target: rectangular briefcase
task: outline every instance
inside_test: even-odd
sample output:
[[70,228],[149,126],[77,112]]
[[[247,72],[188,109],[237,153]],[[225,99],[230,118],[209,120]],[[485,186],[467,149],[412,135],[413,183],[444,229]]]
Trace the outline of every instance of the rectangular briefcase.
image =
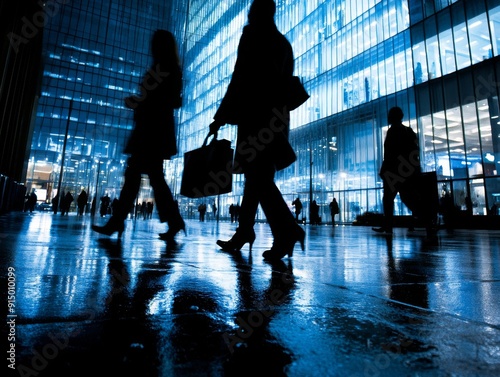
[[198,198],[218,195],[228,193],[232,191],[232,180],[233,158],[234,151],[229,140],[224,139],[218,140],[215,135],[210,143],[206,144],[210,135],[207,135],[202,146],[200,148],[184,153],[184,169],[182,175],[180,194],[190,198]]
[[424,172],[420,174],[418,186],[419,194],[420,192],[421,204],[424,208],[424,212],[434,221],[437,219],[439,207],[439,196],[437,179],[437,175],[435,171],[429,172]]

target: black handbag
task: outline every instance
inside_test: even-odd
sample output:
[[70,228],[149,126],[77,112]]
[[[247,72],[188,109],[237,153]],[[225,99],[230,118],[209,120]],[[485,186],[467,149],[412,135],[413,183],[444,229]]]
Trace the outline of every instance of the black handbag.
[[228,193],[232,191],[232,179],[233,159],[234,149],[231,148],[231,141],[224,139],[218,140],[215,134],[210,143],[206,144],[210,135],[207,135],[201,148],[184,153],[184,169],[182,175],[180,194],[187,197],[194,198],[198,198],[218,195]]

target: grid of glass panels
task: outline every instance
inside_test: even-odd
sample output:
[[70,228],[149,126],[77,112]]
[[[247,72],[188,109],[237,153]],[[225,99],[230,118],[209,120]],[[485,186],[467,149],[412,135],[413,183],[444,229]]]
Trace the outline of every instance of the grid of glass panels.
[[[386,116],[388,108],[397,104],[405,110],[405,123],[420,133],[424,169],[438,171],[443,191],[453,191],[457,207],[465,210],[463,197],[475,197],[473,214],[486,214],[498,197],[497,177],[498,149],[494,117],[498,87],[495,83],[488,88],[486,98],[480,101],[475,91],[487,82],[498,83],[494,59],[498,54],[500,1],[409,1],[399,0],[329,1],[277,0],[276,24],[292,43],[295,56],[295,73],[301,77],[311,96],[307,103],[292,113],[291,141],[298,154],[298,162],[278,175],[278,182],[289,204],[298,195],[305,204],[305,217],[311,199],[320,203],[323,221],[331,221],[328,204],[335,196],[341,205],[340,221],[350,222],[366,211],[381,212],[381,182],[378,175],[383,153],[382,146],[387,127]],[[189,29],[202,31],[189,45],[187,74],[196,80],[186,88],[191,103],[183,111],[181,126],[184,150],[190,150],[202,144],[207,128],[230,79],[237,45],[250,2],[238,7],[213,8],[204,1],[191,1],[201,15],[190,14]],[[241,194],[241,182],[237,181],[232,194],[219,199],[222,216],[230,204],[238,202]],[[407,208],[398,201],[395,208],[398,214],[408,214]],[[234,129],[226,128],[222,136],[234,140]],[[474,83],[479,69],[484,70],[482,83]],[[450,95],[459,97],[456,101],[440,107],[439,103],[450,102]],[[444,122],[451,125],[449,133],[442,132]],[[210,38],[204,38],[203,30],[207,30]],[[468,70],[468,79],[462,74]]]
[[[99,198],[107,193],[112,199],[119,194],[126,158],[122,151],[133,126],[131,110],[124,108],[124,98],[137,93],[143,75],[150,65],[150,40],[154,30],[161,28],[169,29],[179,37],[179,46],[183,43],[182,2],[166,2],[158,0],[130,1],[104,0],[79,2],[47,3],[45,8],[47,24],[44,29],[44,59],[41,95],[38,100],[27,178],[27,187],[37,189],[38,200],[50,202],[58,190],[72,193],[75,199],[83,187],[89,194],[91,199]],[[145,181],[142,198],[152,198]],[[172,13],[174,9],[177,16],[173,24]]]

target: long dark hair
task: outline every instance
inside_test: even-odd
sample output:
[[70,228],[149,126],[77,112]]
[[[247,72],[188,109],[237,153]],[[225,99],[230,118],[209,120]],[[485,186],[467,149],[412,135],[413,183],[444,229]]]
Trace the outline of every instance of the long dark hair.
[[151,49],[153,60],[153,65],[160,64],[166,68],[172,71],[176,70],[180,70],[180,62],[177,45],[174,35],[170,31],[160,29],[155,31],[152,38],[151,45]]

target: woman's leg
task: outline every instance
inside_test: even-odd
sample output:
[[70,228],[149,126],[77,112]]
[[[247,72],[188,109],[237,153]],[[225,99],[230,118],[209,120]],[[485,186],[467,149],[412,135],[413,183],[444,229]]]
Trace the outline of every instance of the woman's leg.
[[276,260],[280,259],[286,255],[292,256],[295,243],[299,241],[303,249],[304,245],[305,232],[297,223],[292,213],[288,207],[280,191],[274,181],[274,177],[275,171],[273,166],[261,165],[260,168],[256,169],[255,174],[247,173],[247,183],[250,182],[251,186],[256,188],[254,194],[257,198],[264,212],[272,232],[274,240],[271,249],[264,252],[263,257],[268,260]]
[[257,211],[259,202],[258,189],[258,183],[254,180],[248,178],[247,174],[245,174],[245,180],[243,194],[238,223],[239,223],[239,229],[244,232],[252,232],[255,221]]
[[160,222],[167,222],[169,227],[184,227],[184,223],[179,211],[178,205],[174,200],[172,193],[165,179],[163,168],[163,160],[155,160],[148,163],[146,170],[150,180],[150,183],[153,189],[157,209],[159,216]]
[[175,207],[173,204],[174,200],[170,189],[164,178],[163,165],[162,159],[148,164],[146,171],[149,177],[151,186],[153,188],[156,205],[159,216],[160,222],[168,222],[172,218]]
[[163,159],[155,159],[148,162],[145,166],[145,172],[148,174],[152,188],[153,188],[156,205],[159,216],[160,222],[167,222],[169,227],[167,232],[159,234],[160,238],[175,246],[176,243],[174,239],[177,233],[183,229],[185,233],[185,224],[180,214],[177,202],[174,199],[170,189],[165,180],[163,169]]
[[118,202],[116,205],[116,209],[111,217],[123,222],[127,217],[133,206],[140,188],[141,176],[141,167],[139,161],[133,157],[130,157],[127,162],[127,167],[124,176],[124,184],[122,188]]
[[275,170],[274,167],[264,163],[254,169],[249,170],[246,176],[246,182],[253,191],[251,195],[261,206],[265,214],[273,235],[275,239],[286,237],[288,233],[297,226],[294,216],[288,207],[280,191],[274,181]]
[[128,165],[124,175],[125,179],[116,208],[108,222],[103,226],[92,225],[92,229],[100,234],[104,234],[109,236],[118,231],[118,237],[120,238],[124,230],[124,221],[132,208],[140,187],[141,175],[140,163],[132,157],[128,159]]
[[384,214],[383,228],[387,231],[391,232],[393,227],[394,209],[394,201],[398,192],[398,188],[396,188],[391,185],[384,180],[383,187],[383,198],[382,198]]
[[256,236],[253,228],[259,202],[256,189],[251,180],[249,181],[245,178],[244,188],[242,201],[238,217],[234,220],[238,222],[238,227],[234,235],[233,235],[229,241],[217,240],[216,244],[220,246],[222,250],[229,252],[240,251],[244,244],[249,243],[250,251]]

